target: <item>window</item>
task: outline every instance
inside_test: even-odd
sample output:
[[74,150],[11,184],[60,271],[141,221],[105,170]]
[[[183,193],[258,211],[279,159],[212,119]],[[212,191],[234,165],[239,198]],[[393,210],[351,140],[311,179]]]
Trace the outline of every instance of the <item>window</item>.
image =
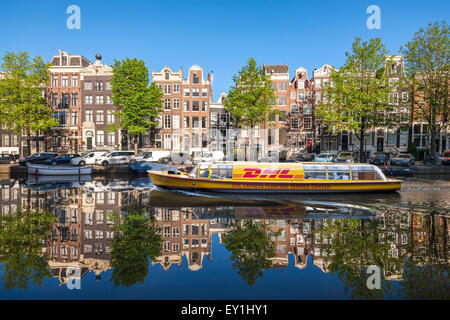
[[62,100],[61,107],[64,108],[68,108],[69,106],[69,94],[65,93],[62,93]]
[[179,84],[174,84],[173,87],[173,92],[175,93],[179,93],[180,88]]
[[306,115],[311,115],[312,113],[312,106],[309,102],[307,105],[306,103],[303,107],[303,114]]
[[61,86],[64,87],[68,87],[68,76],[62,76],[61,79]]
[[92,90],[92,82],[90,81],[85,81],[84,84],[84,90]]
[[299,127],[299,118],[292,118],[292,124],[291,124],[293,129],[298,129]]
[[108,110],[107,113],[107,123],[114,123],[115,121],[115,115],[114,115],[112,110]]
[[276,82],[271,82],[271,88],[274,90],[276,90],[277,86],[276,87]]
[[281,111],[281,114],[279,114],[279,121],[283,122],[286,121],[286,111]]
[[178,98],[174,98],[173,101],[173,109],[179,109],[180,107],[180,99]]
[[321,93],[319,92],[317,92],[315,96],[316,100],[316,104],[320,104],[321,102]]
[[92,100],[92,95],[86,95],[85,98],[85,104],[92,104],[93,98]]
[[98,91],[102,91],[103,89],[103,81],[95,81],[95,90]]
[[[180,138],[179,134],[173,134],[173,149],[178,150],[180,149]],[[178,122],[179,124],[179,121]]]
[[206,112],[207,110],[207,102],[206,101],[202,101],[202,112]]
[[326,178],[326,171],[323,166],[305,165],[304,166],[304,179],[307,180],[325,180]]
[[104,102],[104,97],[102,96],[96,96],[96,104],[103,104]]
[[193,101],[192,104],[192,111],[194,112],[198,112],[199,110],[199,101]]
[[315,79],[315,88],[316,88],[320,89],[321,87],[321,79],[317,79],[316,81]]
[[173,115],[173,129],[179,129],[180,127],[180,116],[178,115]]
[[104,121],[104,114],[103,110],[100,110],[96,112],[96,123],[102,124]]
[[170,110],[171,106],[171,104],[170,99],[165,99],[164,102],[164,109],[166,110]]
[[192,80],[193,84],[199,84],[200,83],[199,78],[198,76],[193,76]]
[[308,130],[312,129],[312,119],[310,117],[306,117],[303,119],[304,123],[304,129],[308,129]]
[[281,106],[285,106],[286,104],[286,96],[282,95],[280,96],[279,97],[279,105]]
[[85,113],[85,121],[88,122],[93,122],[93,110],[86,110]]
[[408,100],[408,93],[407,92],[403,92],[402,95],[402,100],[403,102],[407,102]]
[[189,117],[185,116],[184,119],[184,128],[189,128]]
[[199,89],[200,88],[193,88],[192,91],[192,96],[194,97],[198,97],[200,96]]
[[279,85],[279,91],[286,91],[286,82],[280,82]]
[[164,128],[169,128],[170,130],[171,126],[171,115],[164,115]]
[[202,128],[207,128],[207,117],[202,117]]
[[58,87],[58,77],[57,75],[53,75],[52,78],[52,87]]
[[77,126],[78,124],[78,113],[76,112],[71,112],[71,116],[72,124],[73,126]]
[[307,93],[307,98],[310,99],[312,98],[312,93],[313,92],[309,91]]
[[164,87],[164,94],[170,94],[171,92],[171,85],[169,84],[165,84]]
[[188,111],[186,112],[190,111],[190,108],[189,101],[184,101],[184,111]]
[[97,131],[97,135],[96,144],[99,146],[103,146],[104,144],[104,131]]
[[169,134],[164,134],[164,148],[167,149],[171,149],[171,135]]
[[208,95],[208,89],[206,88],[202,88],[202,97],[207,97]]
[[106,81],[106,90],[111,90],[112,89],[111,82],[110,81]]
[[184,97],[189,97],[190,96],[190,92],[189,88],[184,88]]
[[291,107],[291,113],[294,114],[298,114],[299,112],[299,106],[296,104],[292,104]]
[[72,106],[78,106],[78,95],[77,93],[73,93],[72,96]]
[[300,101],[304,101],[305,99],[305,92],[298,92],[298,100]]
[[57,107],[58,105],[58,94],[56,93],[52,93],[51,99],[52,101],[52,105],[53,107]]
[[192,117],[192,128],[199,128],[199,117]]
[[109,95],[107,96],[106,97],[106,103],[109,104],[113,104],[112,98],[113,97]]

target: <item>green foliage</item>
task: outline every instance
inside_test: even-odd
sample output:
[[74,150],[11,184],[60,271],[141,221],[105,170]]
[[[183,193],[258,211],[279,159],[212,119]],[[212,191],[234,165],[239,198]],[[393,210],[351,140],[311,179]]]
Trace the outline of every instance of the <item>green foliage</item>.
[[389,104],[389,96],[393,88],[388,85],[388,76],[385,71],[386,55],[386,50],[379,37],[363,43],[360,38],[356,38],[352,46],[352,52],[346,52],[347,61],[339,71],[332,70],[329,83],[324,88],[324,102],[319,104],[315,110],[316,114],[329,129],[334,133],[344,130],[353,131],[361,142],[361,158],[363,157],[364,141],[363,137],[374,127],[387,127],[395,124],[395,119],[386,116],[385,113],[393,111],[393,106]]
[[231,252],[230,260],[234,261],[233,264],[233,270],[238,272],[238,273],[247,283],[250,287],[254,284],[257,278],[263,276],[263,269],[269,268],[272,263],[269,258],[275,257],[275,250],[273,242],[271,242],[268,235],[268,231],[264,225],[257,224],[250,220],[244,220],[242,223],[238,222],[234,228],[224,237],[223,241],[227,250]]
[[[120,122],[120,127],[126,129],[129,135],[135,136],[135,150],[137,151],[136,137],[140,135],[147,134],[151,127],[157,125],[156,121],[161,111],[163,93],[159,87],[153,83],[149,87],[149,72],[143,60],[125,58],[127,59],[119,61],[115,60],[113,67],[113,76],[111,80],[112,90],[113,95],[112,99],[118,110],[115,114]],[[109,130],[115,129],[110,126]]]
[[431,149],[435,151],[435,139],[443,129],[447,127],[450,120],[450,113],[448,101],[450,68],[450,27],[443,21],[440,23],[429,23],[426,29],[420,28],[414,35],[412,39],[400,48],[400,52],[404,55],[406,70],[411,85],[417,93],[419,99],[415,99],[412,107],[416,120],[422,120],[428,124],[430,139]]
[[149,260],[153,260],[161,254],[162,239],[160,233],[160,229],[156,226],[155,221],[151,220],[140,211],[130,210],[123,218],[123,219],[116,229],[115,233],[115,237],[112,244],[111,262],[112,272],[112,280],[115,286],[120,286],[129,287],[137,283],[143,283],[148,272]]
[[408,146],[407,152],[413,155],[414,155],[414,156],[417,161],[418,157],[418,150],[414,142],[412,143]]
[[382,242],[378,241],[380,234],[378,230],[378,221],[374,220],[346,219],[344,220],[337,220],[333,223],[329,220],[314,232],[321,235],[321,242],[325,238],[330,239],[329,243],[324,245],[322,250],[326,253],[324,260],[332,275],[337,274],[346,287],[352,289],[352,298],[357,299],[381,299],[390,291],[392,291],[392,286],[384,278],[383,272],[381,275],[381,290],[372,290],[367,287],[367,277],[366,268],[371,265],[377,265],[382,271],[394,263],[400,263],[389,256],[389,245],[386,241]]
[[3,58],[3,62],[1,66],[3,72],[0,76],[0,124],[9,128],[16,134],[22,136],[23,131],[30,135],[30,131],[46,130],[50,127],[57,125],[57,120],[53,118],[51,110],[43,96],[43,92],[48,81],[49,76],[48,69],[50,65],[45,63],[39,55],[31,60],[27,52],[7,52]]
[[50,213],[46,211],[32,210],[23,210],[19,208],[17,211],[7,215],[3,215],[0,219],[0,270],[3,270],[2,280],[6,289],[10,290],[15,288],[28,289],[30,284],[37,286],[41,285],[44,278],[51,276],[48,264],[47,256],[42,252],[43,242],[50,236],[52,224],[55,222],[55,217]]
[[256,125],[266,122],[278,111],[273,109],[275,102],[275,98],[274,91],[271,86],[270,76],[265,75],[263,68],[257,66],[254,58],[249,58],[247,64],[237,74],[233,76],[234,85],[230,87],[229,93],[223,103],[225,109],[230,112],[231,117],[238,127],[252,128]]

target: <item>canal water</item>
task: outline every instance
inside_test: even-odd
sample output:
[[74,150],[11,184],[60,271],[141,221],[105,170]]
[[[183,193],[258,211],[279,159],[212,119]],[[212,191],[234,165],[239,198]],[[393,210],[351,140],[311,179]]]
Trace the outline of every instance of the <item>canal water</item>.
[[428,176],[405,178],[400,192],[382,194],[265,196],[261,195],[222,195],[164,191],[153,186],[150,179],[144,177],[108,179],[41,177],[30,177],[20,180],[5,178],[1,180],[0,209],[0,299],[294,299],[450,299],[449,260],[450,177]]

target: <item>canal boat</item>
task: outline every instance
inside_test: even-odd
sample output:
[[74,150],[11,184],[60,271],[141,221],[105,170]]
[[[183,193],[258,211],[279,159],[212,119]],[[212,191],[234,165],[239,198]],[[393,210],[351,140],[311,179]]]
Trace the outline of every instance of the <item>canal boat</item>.
[[377,166],[366,164],[305,163],[264,163],[242,162],[215,162],[197,164],[190,173],[148,171],[155,186],[171,189],[220,192],[245,193],[350,193],[395,191],[401,188],[401,181],[387,178]]
[[27,163],[28,169],[28,173],[34,175],[51,175],[53,176],[58,175],[58,176],[62,175],[66,176],[67,175],[88,175],[92,174],[92,166],[61,166],[43,165],[37,164]]

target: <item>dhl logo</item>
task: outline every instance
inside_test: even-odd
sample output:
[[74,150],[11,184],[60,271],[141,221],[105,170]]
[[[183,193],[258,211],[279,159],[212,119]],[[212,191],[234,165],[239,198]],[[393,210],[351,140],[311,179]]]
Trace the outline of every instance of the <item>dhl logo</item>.
[[255,178],[266,179],[264,178],[274,179],[278,178],[279,179],[292,179],[295,175],[291,174],[288,173],[292,170],[288,169],[264,169],[264,170],[256,168],[244,168],[243,171],[245,172],[242,177],[243,178]]

